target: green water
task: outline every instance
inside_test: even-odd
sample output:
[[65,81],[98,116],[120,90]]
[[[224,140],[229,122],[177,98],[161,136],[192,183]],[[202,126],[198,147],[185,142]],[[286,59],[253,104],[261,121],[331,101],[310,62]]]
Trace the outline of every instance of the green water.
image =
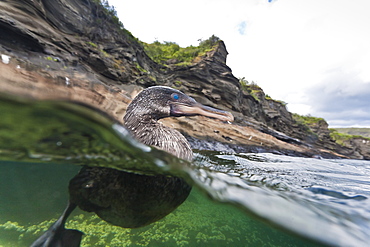
[[160,221],[139,229],[125,229],[113,226],[99,219],[94,214],[75,210],[67,222],[67,227],[85,232],[81,246],[319,246],[318,242],[331,246],[367,246],[370,241],[370,161],[344,160],[321,160],[269,154],[234,154],[219,152],[194,150],[195,158],[191,164],[162,151],[139,144],[130,138],[126,130],[101,112],[73,102],[49,101],[36,101],[0,95],[0,247],[28,246],[47,230],[63,211],[68,201],[68,184],[70,179],[75,176],[82,165],[106,167],[137,173],[152,174],[169,174],[183,177],[194,186],[190,196],[180,207]]
[[[85,232],[81,246],[309,246],[309,244],[272,228],[250,217],[241,211],[231,206],[211,201],[197,189],[193,189],[191,194],[184,204],[180,206],[177,210],[160,221],[146,227],[138,229],[125,229],[113,226],[101,220],[92,213],[87,213],[80,210],[75,211],[67,224],[67,228],[77,229]],[[67,186],[69,181],[77,172],[79,167],[72,165],[6,162],[2,161],[0,165],[0,246],[13,247],[27,246],[46,230],[57,219],[64,208],[68,199]]]

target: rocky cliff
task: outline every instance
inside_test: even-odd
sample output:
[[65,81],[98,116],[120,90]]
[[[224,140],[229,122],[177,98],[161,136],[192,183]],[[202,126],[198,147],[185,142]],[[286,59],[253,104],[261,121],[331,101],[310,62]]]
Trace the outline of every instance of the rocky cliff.
[[230,68],[226,65],[227,53],[225,44],[221,41],[210,51],[191,65],[183,66],[164,66],[156,63],[149,58],[140,42],[122,27],[112,10],[93,0],[6,0],[0,2],[0,50],[3,60],[0,64],[0,92],[42,99],[65,99],[83,102],[101,109],[121,122],[127,103],[140,90],[151,85],[166,85],[182,90],[204,104],[230,111],[234,114],[236,121],[232,124],[218,122],[214,120],[196,117],[165,120],[164,123],[179,129],[191,140],[194,148],[202,148],[241,152],[246,151],[270,151],[279,153],[310,156],[337,157],[345,157],[363,159],[370,159],[368,142],[354,140],[351,145],[340,145],[330,138],[326,122],[308,127],[297,122],[281,102],[266,98],[262,90],[258,98],[242,89],[238,79],[234,77]]

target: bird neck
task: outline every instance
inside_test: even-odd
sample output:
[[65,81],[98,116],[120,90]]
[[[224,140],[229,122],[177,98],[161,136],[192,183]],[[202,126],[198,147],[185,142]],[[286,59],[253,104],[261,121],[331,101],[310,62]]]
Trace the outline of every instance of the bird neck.
[[145,140],[140,140],[143,139],[143,133],[145,133],[151,130],[154,130],[162,127],[162,124],[160,123],[155,119],[149,117],[143,116],[137,116],[133,117],[129,115],[128,117],[127,113],[124,119],[124,123],[126,127],[136,139],[147,145],[148,145]]
[[172,154],[182,159],[191,160],[193,155],[190,145],[186,139],[181,133],[174,129],[165,126],[156,120],[154,119],[142,117],[143,118],[135,118],[133,122],[131,118],[125,118],[125,124],[126,128],[130,131],[134,138],[146,145],[153,146],[163,150]]

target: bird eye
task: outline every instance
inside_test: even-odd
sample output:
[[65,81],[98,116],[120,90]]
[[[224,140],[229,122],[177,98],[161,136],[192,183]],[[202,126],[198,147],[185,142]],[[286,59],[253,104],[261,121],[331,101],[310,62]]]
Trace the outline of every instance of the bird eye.
[[177,94],[172,94],[172,98],[175,100],[178,100],[179,99],[179,95]]

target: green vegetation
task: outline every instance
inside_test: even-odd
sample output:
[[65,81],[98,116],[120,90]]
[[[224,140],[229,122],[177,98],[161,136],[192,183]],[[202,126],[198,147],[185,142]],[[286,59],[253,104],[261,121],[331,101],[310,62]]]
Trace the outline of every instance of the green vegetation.
[[[111,57],[105,50],[101,49],[99,49],[99,46],[97,44],[90,41],[86,42],[86,44],[90,46],[94,50],[102,55],[102,56],[107,57]],[[116,66],[114,67],[118,69]]]
[[303,116],[295,113],[293,113],[292,116],[294,120],[301,124],[309,126],[321,122],[319,121],[323,121],[327,122],[322,118],[314,117],[310,115]]
[[98,7],[95,13],[98,16],[97,21],[100,22],[104,21],[103,23],[109,19],[111,22],[121,29],[124,29],[124,27],[122,23],[117,16],[117,11],[116,11],[114,6],[110,6],[108,1],[106,0],[93,0],[97,5],[103,7],[101,8]]
[[[161,220],[146,227],[135,229],[127,229],[111,225],[108,223],[99,219],[96,215],[84,212],[73,216],[67,221],[66,228],[79,230],[85,233],[82,239],[81,246],[84,247],[102,246],[106,247],[137,246],[252,246],[303,246],[291,238],[280,232],[267,227],[263,224],[250,218],[240,211],[229,206],[212,202],[194,188],[189,198],[178,209]],[[24,225],[20,223],[8,221],[0,224],[0,235],[9,236],[13,236],[16,242],[2,243],[3,239],[0,237],[0,245],[9,246],[27,246],[50,227],[54,223],[56,219],[50,219],[34,225]]]
[[365,137],[370,138],[370,128],[335,128],[336,131],[340,133],[352,135],[358,136],[362,136]]
[[60,61],[56,58],[50,57],[52,56],[48,56],[44,58],[49,61],[59,62],[57,61]]
[[255,100],[260,101],[261,101],[263,97],[267,100],[271,100],[279,103],[285,106],[288,104],[286,102],[279,100],[272,99],[269,95],[265,95],[263,89],[254,82],[255,81],[250,82],[245,79],[245,77],[241,77],[243,78],[239,78],[239,80],[241,87],[242,90],[248,92]]
[[107,25],[107,23],[109,23],[116,27],[117,31],[119,31],[132,41],[138,42],[138,39],[132,35],[129,31],[125,29],[123,24],[119,19],[117,15],[117,12],[114,6],[110,6],[108,1],[106,0],[92,0],[96,5],[95,12],[95,16],[96,16],[95,20],[98,25]]
[[351,135],[345,134],[337,132],[335,129],[329,129],[330,131],[330,137],[337,143],[343,146],[346,146],[346,142],[353,138],[355,136]]
[[136,68],[143,73],[148,73],[148,71],[142,67],[141,67],[139,63],[136,62],[135,65],[136,63]]
[[98,47],[98,45],[90,41],[89,42],[85,42],[92,47],[97,49]]
[[314,117],[310,115],[303,116],[296,113],[292,113],[292,117],[297,123],[297,124],[301,126],[303,130],[305,130],[307,134],[313,135],[317,136],[317,133],[314,133],[311,128],[313,125],[317,124],[322,121],[327,122],[322,118]]
[[174,86],[179,88],[180,86],[181,88],[182,83],[183,82],[178,80],[174,82]]
[[264,95],[264,93],[261,87],[258,86],[254,81],[250,82],[245,79],[245,77],[241,77],[243,78],[239,78],[239,80],[242,90],[248,92],[255,100],[259,101],[261,100],[259,96],[260,95]]
[[355,135],[343,133],[338,132],[338,130],[336,129],[330,128],[330,134],[331,138],[337,142],[339,144],[343,146],[346,146],[346,142],[350,141],[349,140],[357,138],[366,139],[370,140],[370,138],[369,137],[365,137],[361,135]]
[[183,48],[177,44],[173,42],[168,42],[166,41],[162,43],[158,41],[156,41],[150,44],[142,43],[146,52],[151,59],[156,62],[163,65],[173,64],[177,66],[186,66],[190,65],[195,62],[196,62],[208,52],[214,49],[220,40],[219,38],[213,35],[208,39],[200,42],[199,46],[191,46]]
[[[293,113],[292,116],[295,121],[305,129],[309,133],[314,134],[316,133],[313,133],[310,127],[322,121],[327,122],[322,118],[314,117],[310,115],[303,116],[295,113]],[[357,134],[354,135],[345,133],[342,132],[337,129],[329,128],[330,134],[331,139],[333,140],[340,145],[345,146],[347,146],[347,144],[351,139],[358,138],[370,139]],[[370,133],[370,129],[365,128],[365,132],[368,129]],[[347,129],[344,129],[344,131],[347,130],[349,131],[351,128]]]

